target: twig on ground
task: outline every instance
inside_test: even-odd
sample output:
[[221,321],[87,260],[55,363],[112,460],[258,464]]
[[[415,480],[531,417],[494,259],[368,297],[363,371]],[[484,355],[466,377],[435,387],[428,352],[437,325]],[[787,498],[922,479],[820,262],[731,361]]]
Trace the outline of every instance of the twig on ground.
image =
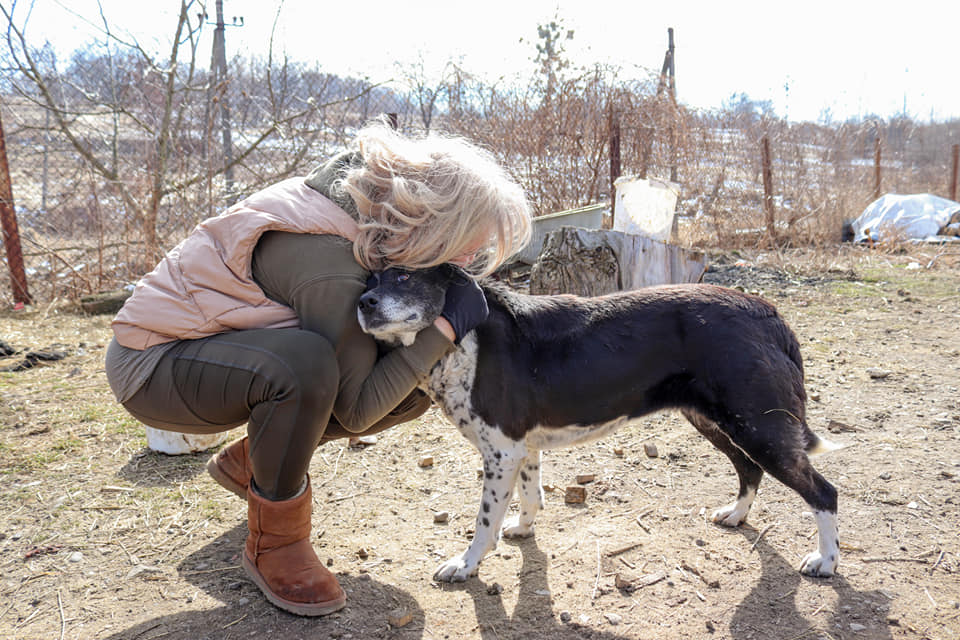
[[940,564],[944,556],[945,552],[941,550],[937,560],[934,564],[930,571],[931,574],[935,571]]
[[636,548],[642,546],[643,543],[635,543],[609,551],[605,555],[608,557],[614,557],[621,554]]
[[864,559],[861,561],[870,563],[875,562],[912,562],[924,564],[928,564],[930,562],[925,558],[903,557],[869,557]]
[[340,458],[342,457],[343,453],[346,449],[346,447],[341,447],[339,451],[336,459],[334,465],[333,473],[322,482],[318,484],[316,488],[318,489],[324,486],[334,479],[337,475]]
[[57,594],[57,599],[60,618],[61,622],[60,639],[61,640],[65,637],[66,622],[63,610],[62,600],[61,593],[58,589]]
[[245,619],[248,615],[249,614],[244,614],[243,616],[223,626],[222,629],[225,629],[238,623]]
[[774,527],[776,523],[771,523],[764,528],[759,534],[751,546],[750,551],[753,551],[762,538],[770,529]]
[[597,557],[597,569],[595,583],[591,599],[592,600],[596,599],[598,588],[601,572],[601,558],[600,545],[599,540],[596,541]]

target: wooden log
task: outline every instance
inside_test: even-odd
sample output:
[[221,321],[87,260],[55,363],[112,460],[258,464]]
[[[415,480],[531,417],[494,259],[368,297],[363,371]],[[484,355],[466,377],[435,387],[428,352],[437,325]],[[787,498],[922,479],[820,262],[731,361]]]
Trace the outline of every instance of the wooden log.
[[80,298],[80,306],[85,313],[93,315],[117,313],[123,305],[126,300],[131,295],[130,291],[123,289],[112,291],[104,292]]
[[542,251],[531,269],[530,292],[537,295],[567,293],[585,296],[594,296],[660,284],[691,282],[698,282],[705,269],[704,254],[643,236],[608,230],[594,230],[575,227],[563,227],[548,234]]

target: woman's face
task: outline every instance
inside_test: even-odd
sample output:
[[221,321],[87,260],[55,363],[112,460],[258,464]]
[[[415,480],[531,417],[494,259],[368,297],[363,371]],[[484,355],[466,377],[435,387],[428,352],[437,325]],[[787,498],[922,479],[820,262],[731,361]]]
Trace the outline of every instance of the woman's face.
[[471,264],[476,258],[478,252],[486,243],[488,239],[486,236],[478,236],[474,241],[469,244],[462,254],[450,260],[451,263],[461,267],[465,267]]

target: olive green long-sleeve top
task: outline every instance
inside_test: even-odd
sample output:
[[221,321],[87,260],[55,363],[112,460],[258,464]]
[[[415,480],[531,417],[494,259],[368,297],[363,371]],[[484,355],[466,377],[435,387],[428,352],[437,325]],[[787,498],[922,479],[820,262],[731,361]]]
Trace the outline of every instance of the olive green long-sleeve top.
[[295,309],[302,328],[322,335],[335,346],[340,375],[340,384],[333,414],[348,431],[359,432],[366,429],[398,405],[429,372],[433,365],[453,347],[452,342],[433,326],[421,331],[412,345],[395,349],[378,358],[378,348],[373,339],[361,330],[357,317],[357,300],[363,292],[369,273],[354,260],[351,243],[338,236],[269,232],[258,243],[253,255],[253,277],[269,298]]

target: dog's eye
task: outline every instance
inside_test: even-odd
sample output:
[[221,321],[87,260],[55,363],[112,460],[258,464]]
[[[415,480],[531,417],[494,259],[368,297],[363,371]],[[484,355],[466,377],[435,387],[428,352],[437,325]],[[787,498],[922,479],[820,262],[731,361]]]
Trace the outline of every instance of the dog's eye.
[[397,276],[397,281],[399,282],[403,282],[409,279],[410,275],[406,273],[402,273]]

